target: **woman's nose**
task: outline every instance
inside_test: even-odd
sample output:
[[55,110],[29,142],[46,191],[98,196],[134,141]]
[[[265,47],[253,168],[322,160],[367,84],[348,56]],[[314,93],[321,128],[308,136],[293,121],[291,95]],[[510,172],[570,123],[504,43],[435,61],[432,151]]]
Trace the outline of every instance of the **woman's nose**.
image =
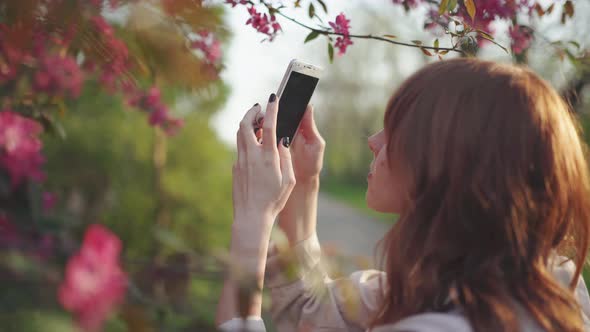
[[379,149],[378,143],[376,139],[376,135],[373,135],[368,138],[368,145],[371,150],[375,153],[378,153]]

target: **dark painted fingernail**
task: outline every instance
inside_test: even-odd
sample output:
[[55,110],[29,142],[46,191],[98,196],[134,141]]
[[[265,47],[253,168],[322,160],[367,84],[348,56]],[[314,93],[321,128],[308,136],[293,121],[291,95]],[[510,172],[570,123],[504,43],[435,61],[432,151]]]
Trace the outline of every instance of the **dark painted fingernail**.
[[275,101],[276,99],[276,94],[274,93],[272,93],[269,98],[269,102],[271,102],[271,103]]
[[282,141],[283,147],[284,145],[287,149],[290,145],[290,138],[288,137],[283,137]]
[[252,106],[255,107],[259,105],[259,103],[256,103]]

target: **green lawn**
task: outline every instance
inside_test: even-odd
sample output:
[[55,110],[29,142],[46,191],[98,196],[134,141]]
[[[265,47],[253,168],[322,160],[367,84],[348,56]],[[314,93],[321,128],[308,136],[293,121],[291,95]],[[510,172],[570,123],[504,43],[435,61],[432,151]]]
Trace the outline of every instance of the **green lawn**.
[[321,191],[328,194],[335,199],[354,207],[362,213],[385,222],[391,223],[398,219],[397,217],[390,214],[379,213],[368,208],[365,200],[366,186],[337,183],[333,181],[323,181],[321,184]]

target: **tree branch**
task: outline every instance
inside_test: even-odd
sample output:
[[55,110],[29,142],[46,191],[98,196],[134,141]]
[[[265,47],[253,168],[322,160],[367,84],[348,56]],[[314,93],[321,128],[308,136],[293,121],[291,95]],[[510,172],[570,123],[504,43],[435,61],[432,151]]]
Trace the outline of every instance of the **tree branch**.
[[[296,24],[309,30],[321,34],[326,35],[347,36],[351,38],[364,39],[370,39],[382,41],[397,45],[417,48],[422,49],[426,49],[442,51],[452,51],[464,54],[462,50],[455,48],[448,48],[442,47],[436,48],[432,46],[419,45],[410,43],[401,42],[378,36],[368,35],[363,35],[351,34],[347,35],[340,33],[324,30],[314,28],[300,22],[295,19],[284,14],[279,10],[273,8],[273,11],[274,13],[279,15],[286,19],[290,20]],[[271,8],[270,5],[267,5],[268,8]]]

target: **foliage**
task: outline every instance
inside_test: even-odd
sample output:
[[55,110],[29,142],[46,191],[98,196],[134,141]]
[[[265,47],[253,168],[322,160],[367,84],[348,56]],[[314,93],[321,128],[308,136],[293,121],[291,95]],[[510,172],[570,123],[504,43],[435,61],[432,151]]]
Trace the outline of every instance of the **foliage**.
[[[12,331],[74,331],[69,314],[83,330],[134,331],[166,330],[171,331],[212,329],[212,303],[220,284],[220,262],[210,249],[226,242],[230,219],[230,152],[218,141],[207,123],[228,94],[218,75],[223,68],[222,43],[229,35],[222,20],[223,7],[202,4],[201,0],[31,0],[19,1],[1,0],[0,5],[0,278],[2,285],[0,325]],[[324,23],[319,13],[329,14],[324,0],[305,1],[306,13],[318,26],[311,27],[281,12],[286,6],[302,7],[302,1],[273,2],[242,0],[226,0],[226,4],[249,11],[247,23],[272,42],[283,29],[278,17],[294,22],[310,31],[304,42],[326,38],[329,58],[347,53],[355,39],[371,39],[418,49],[425,55],[442,57],[450,52],[473,56],[485,41],[497,44],[491,24],[498,20],[509,20],[511,47],[516,61],[526,61],[526,50],[539,34],[527,21],[560,10],[562,24],[575,15],[574,1],[552,1],[548,8],[525,0],[510,1],[511,6],[500,6],[501,0],[464,1],[394,0],[408,11],[424,5],[429,13],[424,29],[449,36],[448,42],[437,38],[431,46],[417,39],[405,43],[392,34],[368,35],[353,34],[351,21],[343,12]],[[560,55],[580,67],[588,56],[576,41],[555,41],[551,43]],[[357,124],[364,135],[370,132],[376,117],[353,114],[340,119]],[[344,179],[362,168],[360,161],[345,170],[328,161],[326,171]],[[339,147],[327,152],[333,160],[351,150]]]

